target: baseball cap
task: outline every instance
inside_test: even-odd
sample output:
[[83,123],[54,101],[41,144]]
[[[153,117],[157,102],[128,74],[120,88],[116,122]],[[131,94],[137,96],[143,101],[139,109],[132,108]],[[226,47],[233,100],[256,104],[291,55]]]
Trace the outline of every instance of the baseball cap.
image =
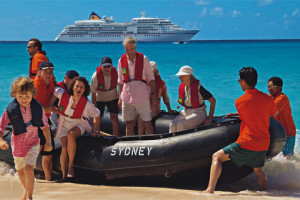
[[66,76],[71,79],[77,76],[79,76],[79,73],[77,71],[73,70],[70,70],[66,72],[65,75]]
[[101,60],[101,65],[102,67],[107,66],[112,66],[112,61],[110,57],[103,57]]
[[45,61],[41,63],[40,66],[40,70],[53,69],[54,69],[53,63],[52,63],[48,61]]

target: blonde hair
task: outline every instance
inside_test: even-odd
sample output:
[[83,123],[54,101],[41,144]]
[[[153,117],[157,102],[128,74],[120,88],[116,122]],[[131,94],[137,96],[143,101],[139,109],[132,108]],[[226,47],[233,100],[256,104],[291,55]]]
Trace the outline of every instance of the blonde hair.
[[126,37],[123,42],[123,46],[127,45],[128,44],[134,44],[132,45],[136,46],[136,42],[137,43],[135,38],[131,37]]
[[33,81],[28,77],[18,77],[11,85],[11,91],[10,95],[15,98],[17,93],[21,94],[25,94],[29,92],[31,92],[33,97],[37,96],[36,95],[36,89],[35,89]]

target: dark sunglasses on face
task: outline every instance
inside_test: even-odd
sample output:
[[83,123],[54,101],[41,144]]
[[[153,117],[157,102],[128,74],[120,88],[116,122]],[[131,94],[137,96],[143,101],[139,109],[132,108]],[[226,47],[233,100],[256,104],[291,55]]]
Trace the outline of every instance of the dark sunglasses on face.
[[268,89],[272,89],[277,88],[280,86],[268,85]]
[[103,66],[103,68],[108,68],[112,66],[110,66]]

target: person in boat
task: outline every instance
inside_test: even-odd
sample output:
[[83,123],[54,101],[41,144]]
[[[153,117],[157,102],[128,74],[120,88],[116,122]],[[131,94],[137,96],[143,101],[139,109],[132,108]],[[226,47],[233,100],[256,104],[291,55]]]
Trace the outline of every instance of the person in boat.
[[[38,71],[42,62],[49,61],[49,60],[46,56],[46,52],[42,50],[42,44],[40,40],[36,38],[31,38],[33,39],[30,39],[27,45],[27,49],[28,53],[31,57],[30,58],[29,73],[29,77],[33,80],[36,78],[37,74]],[[52,82],[55,83],[55,78],[53,75]]]
[[[51,114],[52,108],[51,104],[50,103],[51,98],[53,95],[54,89],[55,87],[52,81],[54,67],[52,62],[47,61],[40,63],[40,67],[37,75],[35,79],[34,80],[34,87],[36,88],[37,92],[35,99],[40,103],[44,110],[47,118],[49,118]],[[54,137],[51,133],[52,144],[53,146],[53,150],[49,152],[44,149],[46,141],[45,137],[42,130],[38,129],[40,140],[41,155],[43,156],[42,160],[42,164],[44,171],[45,175],[45,179],[50,182],[52,178],[52,159],[54,151]],[[49,122],[50,124],[50,119]]]
[[[212,123],[213,114],[215,109],[216,101],[212,94],[203,87],[199,80],[194,77],[193,73],[193,69],[189,66],[183,66],[176,75],[181,81],[179,88],[179,95],[178,102],[185,108],[181,112],[170,124],[169,132],[172,133],[189,129],[193,128],[202,124],[207,125]],[[208,117],[207,115],[205,101],[207,99],[210,103],[210,109]]]
[[245,165],[253,168],[256,175],[260,190],[267,190],[267,178],[262,169],[264,165],[266,154],[268,150],[270,142],[269,124],[270,116],[276,116],[277,112],[276,106],[272,100],[267,94],[263,93],[255,88],[257,81],[257,71],[252,67],[244,67],[239,72],[240,77],[238,81],[242,90],[246,92],[234,102],[238,113],[231,113],[227,114],[227,117],[238,116],[241,120],[240,132],[237,141],[221,149],[213,154],[208,187],[204,192],[207,193],[214,193],[216,185],[222,170],[222,163],[229,160],[239,167],[241,167]]
[[[110,57],[103,57],[101,60],[101,66],[97,67],[96,71],[93,75],[91,81],[91,98],[92,102],[100,111],[100,122],[104,113],[104,109],[106,106],[110,114],[110,118],[112,122],[113,134],[115,136],[119,136],[119,126],[120,128],[118,117],[119,110],[118,109],[118,99],[117,86],[118,76],[116,68],[113,66],[112,61]],[[97,128],[100,130],[100,127]]]
[[67,91],[68,88],[72,82],[75,77],[79,76],[79,73],[77,71],[73,70],[69,70],[65,73],[64,80],[60,82],[58,82],[56,86],[59,87],[60,87],[66,91]]
[[12,123],[13,131],[11,138],[12,153],[14,158],[15,168],[17,170],[19,179],[23,186],[25,191],[21,199],[32,199],[34,184],[34,170],[39,152],[40,148],[40,140],[38,134],[38,127],[40,127],[46,136],[45,151],[51,151],[53,147],[52,147],[49,127],[45,113],[38,101],[33,98],[36,94],[36,89],[34,88],[33,81],[28,77],[20,77],[13,82],[11,88],[11,96],[15,98],[9,103],[0,120],[0,148],[3,150],[9,149],[9,144],[2,137],[8,123]]
[[[59,109],[60,113],[57,130],[56,137],[60,139],[62,147],[60,158],[61,168],[63,176],[58,182],[65,182],[70,178],[74,177],[74,160],[77,146],[76,143],[76,138],[80,137],[86,131],[95,135],[99,135],[99,130],[97,129],[100,125],[100,112],[87,98],[90,92],[90,87],[88,81],[83,77],[79,76],[75,77],[69,89],[65,91],[60,88],[55,89],[54,95],[59,99]],[[93,130],[88,121],[89,117],[94,117],[94,124]]]
[[[168,110],[168,112],[171,116],[172,114],[172,109],[171,111],[170,101],[167,92],[166,82],[162,80],[159,74],[159,72],[157,68],[157,63],[154,61],[150,61],[150,64],[152,68],[153,74],[155,78],[155,88],[156,96],[158,101],[157,106],[153,107],[155,106],[152,104],[150,104],[151,113],[151,117],[153,118],[159,114],[161,109],[161,96]],[[140,117],[139,116],[138,123],[138,133],[139,135],[143,135],[145,131],[144,125]]]
[[142,53],[136,52],[136,39],[132,37],[128,37],[124,39],[123,43],[126,53],[121,56],[118,63],[118,73],[119,95],[119,100],[118,105],[122,112],[122,120],[126,122],[126,135],[135,135],[134,128],[137,114],[139,114],[144,124],[147,134],[153,134],[154,132],[153,127],[151,122],[151,118],[150,101],[155,107],[157,104],[157,98],[155,90],[155,82],[152,70],[150,64],[149,59],[144,55]]
[[274,117],[277,120],[282,124],[285,129],[287,137],[287,140],[285,145],[282,151],[284,156],[285,156],[292,159],[294,154],[295,139],[296,133],[296,129],[294,121],[292,115],[292,113],[289,99],[288,98],[282,91],[283,82],[281,78],[277,77],[271,77],[268,81],[268,90],[272,99],[276,105],[279,111],[278,115]]
[[[67,90],[70,86],[70,85],[75,77],[79,76],[79,73],[77,71],[73,70],[70,70],[65,73],[64,80],[60,82],[57,83],[56,87],[62,88],[63,90],[67,91]],[[58,110],[58,104],[59,100],[57,99],[55,95],[53,95],[50,101],[50,105],[53,105],[52,112],[57,113],[55,114],[60,114]]]

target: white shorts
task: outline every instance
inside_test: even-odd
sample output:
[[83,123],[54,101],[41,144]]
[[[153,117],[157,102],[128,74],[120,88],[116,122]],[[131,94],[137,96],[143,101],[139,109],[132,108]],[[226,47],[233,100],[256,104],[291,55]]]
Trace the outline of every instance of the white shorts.
[[40,148],[40,144],[33,146],[28,152],[25,157],[16,157],[14,156],[15,169],[18,170],[20,170],[24,168],[26,164],[31,165],[33,165],[35,168],[36,164],[37,158],[39,154]]
[[139,115],[143,121],[150,121],[152,120],[150,106],[150,100],[147,100],[144,104],[138,105],[129,104],[122,102],[122,120],[125,121],[130,121],[135,120],[137,119],[137,115]]
[[61,129],[59,137],[61,138],[62,137],[66,137],[68,132],[73,128],[76,126],[80,129],[81,133],[82,136],[85,131],[85,129],[83,125],[82,126],[82,122],[81,119],[74,119],[67,117],[65,117],[65,119],[63,123],[63,125]]

